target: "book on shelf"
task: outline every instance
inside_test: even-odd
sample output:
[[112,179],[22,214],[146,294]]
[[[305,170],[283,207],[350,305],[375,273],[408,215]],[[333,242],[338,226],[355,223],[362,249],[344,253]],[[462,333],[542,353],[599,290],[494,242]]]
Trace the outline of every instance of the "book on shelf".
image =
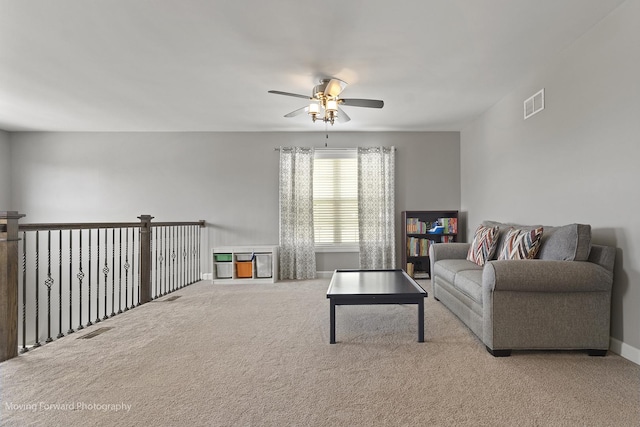
[[458,219],[456,218],[439,218],[438,223],[444,227],[443,233],[447,234],[457,234],[458,230]]
[[429,256],[429,249],[431,244],[436,243],[430,239],[413,237],[407,237],[407,255],[415,257],[416,256]]
[[407,218],[406,222],[406,232],[409,234],[426,234],[432,226],[432,222],[426,222],[422,221],[418,218]]
[[430,277],[428,272],[424,271],[416,271],[413,276],[415,280],[416,279],[429,279]]
[[407,263],[406,272],[409,276],[413,277],[414,273],[414,264],[412,263]]

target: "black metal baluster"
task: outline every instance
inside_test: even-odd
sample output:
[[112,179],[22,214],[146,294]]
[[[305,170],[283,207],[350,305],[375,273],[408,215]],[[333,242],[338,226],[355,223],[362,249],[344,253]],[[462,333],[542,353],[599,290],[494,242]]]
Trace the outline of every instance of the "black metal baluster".
[[167,251],[167,231],[165,226],[160,229],[162,236],[162,257],[161,262],[162,260],[161,283],[161,288],[159,296],[162,296],[166,294],[166,290],[168,286],[168,281],[167,270],[169,262],[169,257]]
[[201,234],[199,231],[197,234],[196,259],[197,265],[197,275],[196,280],[200,280],[201,276],[201,256],[200,252],[201,242]]
[[191,251],[193,244],[193,227],[189,227],[187,230],[188,241],[187,246],[187,257],[189,265],[187,269],[187,283],[192,284],[193,282],[193,257]]
[[108,310],[107,306],[108,302],[108,275],[109,271],[108,262],[108,238],[107,229],[104,230],[105,248],[104,246],[105,252],[104,265],[103,269],[104,279],[104,315],[103,320],[108,319]]
[[[79,229],[79,271],[76,276],[78,280],[79,284],[79,309],[78,324],[79,322],[78,330],[83,329],[82,314],[82,288],[83,280],[85,275],[83,271],[82,258],[82,252],[83,248],[82,239],[82,229]],[[90,299],[89,302],[90,305]]]
[[152,297],[153,299],[153,295],[157,294],[158,276],[158,270],[157,265],[158,267],[157,256],[158,258],[157,250],[157,246],[155,243],[156,239],[153,238],[154,233],[156,233],[156,228],[151,228],[151,236],[152,236],[150,245],[151,257],[151,275],[152,284],[151,282]]
[[26,344],[26,296],[27,298],[26,289],[26,283],[27,279],[26,274],[26,266],[27,240],[27,236],[26,232],[23,232],[23,245],[22,264],[23,268],[22,275],[22,348],[19,353],[24,353],[28,351]]
[[155,250],[154,256],[155,262],[155,282],[153,286],[154,292],[153,298],[158,294],[158,290],[160,282],[160,264],[161,266],[160,260],[159,245],[161,241],[159,234],[159,229],[156,227],[152,229],[152,237],[154,233],[156,235],[156,239],[152,239],[151,245],[152,251]]
[[111,305],[112,311],[110,317],[116,316],[115,309],[115,254],[115,229],[112,229],[112,269],[113,269],[111,277],[112,277],[111,296]]
[[157,230],[160,237],[160,241],[158,243],[160,254],[160,258],[157,259],[160,261],[160,265],[158,268],[158,273],[160,276],[160,283],[158,283],[158,292],[156,292],[156,297],[162,295],[162,286],[164,282],[164,276],[163,272],[164,266],[164,258],[163,254],[164,254],[163,250],[164,246],[163,232],[164,228],[158,228]]
[[176,246],[177,242],[176,231],[177,233],[176,227],[171,227],[172,231],[171,242],[172,253],[171,253],[173,269],[172,267],[172,283],[171,290],[172,292],[176,290],[176,257],[177,259],[176,250]]
[[36,236],[35,267],[35,318],[35,342],[33,346],[34,348],[38,347],[42,345],[39,340],[39,277],[39,231],[36,231]]
[[153,229],[155,231],[156,237],[152,243],[152,245],[155,245],[156,255],[156,275],[157,277],[155,285],[155,292],[153,298],[159,295],[159,291],[161,284],[162,279],[161,278],[161,268],[162,264],[161,259],[162,254],[161,253],[161,245],[162,241],[160,232],[160,228],[157,227]]
[[174,266],[173,269],[173,292],[179,288],[179,271],[180,267],[179,252],[179,241],[178,234],[179,230],[176,225],[173,229],[173,244],[172,257]]
[[196,282],[195,281],[195,277],[196,259],[196,246],[195,241],[196,241],[194,232],[193,231],[193,226],[191,229],[190,243],[190,247],[189,248],[191,251],[191,262],[190,260],[191,265],[189,273],[191,276],[189,281],[192,283]]
[[171,255],[173,258],[173,291],[177,290],[179,286],[178,280],[180,272],[180,261],[179,257],[180,251],[180,240],[178,231],[179,231],[177,226],[173,228],[173,252]]
[[185,229],[185,285],[190,285],[190,272],[191,260],[190,255],[191,233],[191,226],[187,226]]
[[192,232],[193,235],[192,240],[192,264],[193,262],[192,269],[192,283],[194,283],[198,281],[197,272],[197,242],[198,238],[197,233],[199,233],[198,229],[194,227],[194,229]]
[[[128,311],[129,309],[128,283],[128,277],[130,265],[129,262],[129,228],[125,228],[125,262],[124,266],[125,272],[125,307],[124,311]],[[132,291],[133,294],[133,288]]]
[[186,260],[185,269],[185,283],[189,285],[191,282],[191,274],[190,270],[191,262],[190,252],[191,238],[191,228],[186,226],[185,232],[186,236],[185,245]]
[[45,285],[47,288],[47,337],[44,343],[48,343],[54,340],[51,338],[51,288],[54,282],[54,281],[51,275],[51,231],[49,230],[47,234],[47,277],[45,280]]
[[87,326],[93,325],[91,314],[91,307],[92,303],[91,299],[92,277],[92,231],[90,228],[88,231],[88,278],[87,282],[88,290],[88,304],[87,308],[88,312],[88,317]]
[[60,338],[64,336],[62,332],[62,260],[63,246],[62,239],[63,241],[62,234],[62,230],[59,230],[59,304],[58,308],[59,322],[59,332],[56,338]]
[[96,229],[97,241],[96,269],[96,313],[97,317],[94,323],[99,323],[101,320],[99,315],[100,301],[100,229]]
[[184,276],[185,255],[186,256],[184,249],[184,226],[179,226],[178,229],[179,244],[178,245],[179,252],[178,253],[179,256],[178,261],[178,285],[180,289],[185,286]]
[[182,228],[181,226],[182,243],[181,247],[183,256],[182,267],[182,272],[181,287],[187,286],[187,268],[186,270],[187,262],[187,252],[186,239],[187,235],[186,232],[188,228],[183,226]]
[[123,313],[122,308],[122,252],[122,228],[119,228],[119,266],[118,289],[118,308],[119,308],[117,313],[119,314]]
[[[133,274],[135,274],[135,247],[136,249],[135,236],[136,234],[132,232],[132,236],[133,240],[132,245],[132,252],[133,250],[132,257],[132,281],[133,279]],[[137,290],[137,304],[135,305],[140,305],[140,269],[140,261],[138,264],[138,274],[136,275],[137,279],[137,284],[135,287]],[[134,297],[132,291],[132,308],[133,306],[133,301]],[[140,256],[140,252],[138,249],[138,256]],[[140,233],[140,228],[137,232]]]
[[180,287],[182,288],[186,285],[187,281],[187,256],[186,233],[186,227],[182,226],[180,229],[180,234],[182,237],[182,244],[179,246],[182,251],[182,276],[180,280]]
[[72,253],[72,236],[73,230],[69,230],[69,328],[66,334],[70,334],[74,332],[74,330],[72,327],[73,322],[72,319],[73,310],[72,309],[73,305],[72,296],[72,291],[73,285],[72,281],[73,275],[73,269],[72,262],[73,258]]
[[164,272],[165,280],[165,284],[164,291],[163,295],[167,295],[167,291],[169,286],[169,279],[170,269],[169,256],[170,258],[169,249],[169,240],[167,227],[163,227],[164,229],[164,243],[165,265]]

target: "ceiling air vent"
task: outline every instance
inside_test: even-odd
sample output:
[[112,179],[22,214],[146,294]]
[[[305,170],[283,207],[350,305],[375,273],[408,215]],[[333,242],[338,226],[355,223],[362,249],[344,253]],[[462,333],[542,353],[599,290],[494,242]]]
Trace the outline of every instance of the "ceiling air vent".
[[544,109],[544,88],[526,100],[524,102],[524,118],[525,120],[530,117]]

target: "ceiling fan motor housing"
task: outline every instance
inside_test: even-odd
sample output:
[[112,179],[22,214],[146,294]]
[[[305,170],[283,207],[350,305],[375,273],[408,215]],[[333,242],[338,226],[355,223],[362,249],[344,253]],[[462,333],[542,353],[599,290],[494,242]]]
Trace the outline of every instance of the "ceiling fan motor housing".
[[321,84],[317,85],[313,88],[312,94],[312,98],[316,99],[321,100],[325,97],[324,93],[326,89],[327,85],[330,80],[328,79],[323,79],[322,81],[321,79]]

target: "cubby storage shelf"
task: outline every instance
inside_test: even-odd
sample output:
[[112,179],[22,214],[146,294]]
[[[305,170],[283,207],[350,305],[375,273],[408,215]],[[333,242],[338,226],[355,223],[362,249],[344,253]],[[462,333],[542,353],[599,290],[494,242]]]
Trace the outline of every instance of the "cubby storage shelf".
[[214,284],[225,283],[275,283],[278,279],[278,246],[268,245],[260,245],[258,246],[230,246],[216,247],[212,249],[211,257],[212,267],[212,279]]

